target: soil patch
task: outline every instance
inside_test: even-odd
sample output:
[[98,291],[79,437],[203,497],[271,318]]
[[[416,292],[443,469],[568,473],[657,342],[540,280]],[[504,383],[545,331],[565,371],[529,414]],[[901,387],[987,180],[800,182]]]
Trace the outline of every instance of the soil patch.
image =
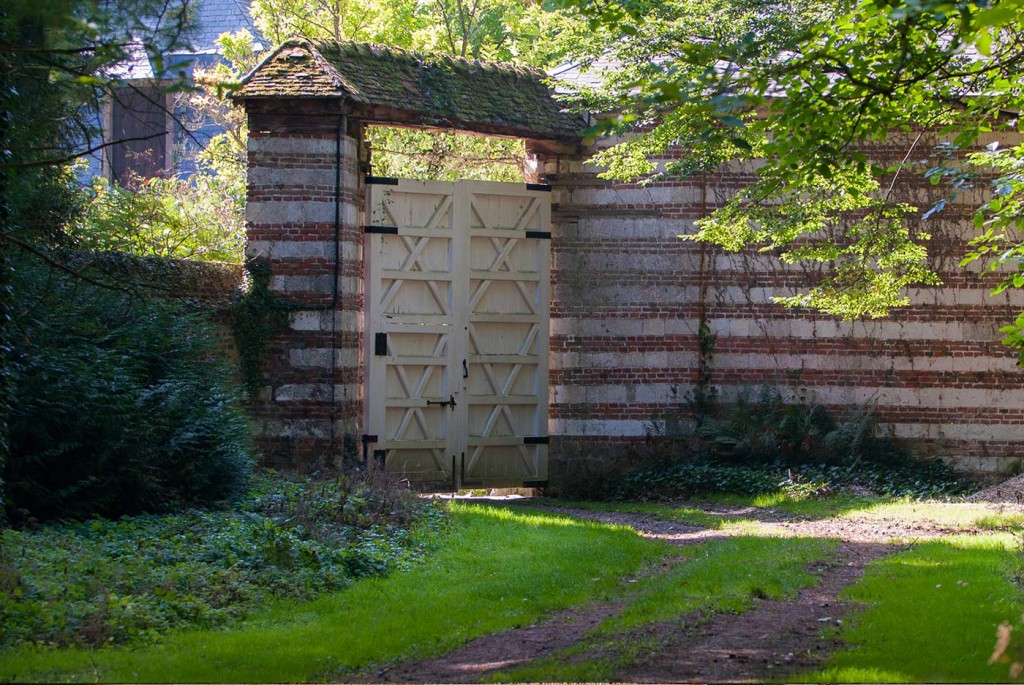
[[970,502],[983,502],[1006,503],[1024,504],[1024,473],[975,493],[967,498]]
[[658,653],[632,664],[617,677],[624,682],[756,682],[784,679],[787,675],[817,667],[840,643],[826,629],[840,626],[852,607],[836,598],[842,589],[857,581],[868,563],[895,550],[894,546],[883,543],[844,544],[838,549],[838,560],[825,569],[818,584],[802,591],[793,600],[763,600],[756,608],[739,615],[717,614],[711,620],[682,632],[678,626],[666,626],[664,630],[672,631]]

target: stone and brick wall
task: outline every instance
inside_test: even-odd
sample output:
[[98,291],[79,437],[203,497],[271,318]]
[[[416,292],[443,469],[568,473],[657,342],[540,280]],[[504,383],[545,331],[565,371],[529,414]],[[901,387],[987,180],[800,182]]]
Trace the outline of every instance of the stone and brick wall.
[[[1010,469],[1024,459],[1024,373],[1016,367],[1016,353],[1001,344],[998,329],[1024,308],[1024,293],[1013,291],[994,298],[988,294],[999,278],[958,267],[977,197],[963,197],[932,222],[934,263],[946,286],[913,290],[910,305],[881,320],[849,323],[809,311],[787,309],[772,302],[772,296],[789,295],[812,282],[815,274],[754,253],[727,254],[716,248],[676,238],[754,177],[745,169],[646,187],[604,181],[577,159],[538,158],[536,175],[554,184],[553,279],[550,394],[552,435],[557,437],[552,472],[557,475],[559,459],[599,453],[602,444],[617,450],[652,433],[671,432],[693,420],[693,398],[702,378],[718,402],[729,403],[745,388],[767,383],[787,388],[793,395],[839,411],[874,403],[883,428],[921,453],[945,456],[969,472]],[[899,198],[927,209],[936,198],[931,186],[909,171],[898,183]],[[702,339],[711,345],[710,354],[700,354]]]
[[359,221],[360,193],[358,131],[328,129],[317,133],[294,133],[279,126],[261,131],[260,119],[251,117],[246,217],[248,233],[247,257],[267,259],[272,273],[270,291],[292,307],[288,327],[269,341],[265,363],[265,383],[252,407],[259,429],[259,444],[266,464],[309,469],[339,466],[344,453],[354,451],[361,413],[360,329],[362,309],[362,233]]

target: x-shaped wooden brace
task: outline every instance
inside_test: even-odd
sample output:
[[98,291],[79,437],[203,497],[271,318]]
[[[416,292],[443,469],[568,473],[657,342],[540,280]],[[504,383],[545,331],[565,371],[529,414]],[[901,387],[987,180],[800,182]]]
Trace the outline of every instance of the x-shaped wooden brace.
[[[406,399],[421,399],[431,379],[435,369],[443,366],[445,351],[449,336],[445,334],[439,334],[437,342],[429,356],[439,359],[439,365],[426,365],[415,385],[411,384],[405,366],[399,363],[393,365],[398,380]],[[397,441],[404,438],[410,424],[414,421],[421,431],[421,439],[431,439],[421,407],[407,407],[401,421],[392,438]]]
[[[493,364],[480,363],[493,394],[498,397],[507,397],[511,392],[516,380],[520,374],[524,364],[514,364],[502,382],[498,381]],[[481,430],[481,437],[491,437],[499,418],[503,418],[511,435],[515,435],[516,431],[514,420],[509,405],[496,402]],[[517,350],[517,355],[527,357],[537,338],[541,327],[534,323]],[[475,327],[471,325],[469,329],[469,340],[474,352],[480,355],[480,347],[476,335]],[[527,469],[531,467],[529,462],[530,456],[528,448],[524,445],[516,445],[520,457]],[[472,466],[480,455],[485,446],[477,446],[470,458],[469,465]]]
[[[426,272],[420,261],[424,250],[433,239],[451,240],[449,237],[424,236],[416,237],[405,235],[399,235],[400,239],[408,253],[402,263],[396,271],[403,272]],[[424,230],[434,229],[442,218],[447,214],[453,199],[449,196],[444,196],[424,226]],[[381,311],[386,311],[401,288],[408,281],[396,277],[381,298]],[[425,283],[442,314],[446,315],[450,314],[447,298],[442,296],[439,290],[437,280],[426,280]],[[383,208],[387,216],[395,226],[399,223],[386,203]]]

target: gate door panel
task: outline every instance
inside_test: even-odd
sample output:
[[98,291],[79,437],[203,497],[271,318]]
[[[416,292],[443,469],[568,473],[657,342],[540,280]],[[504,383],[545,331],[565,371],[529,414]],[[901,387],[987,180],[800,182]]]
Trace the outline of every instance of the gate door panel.
[[550,271],[550,193],[519,184],[474,182],[447,183],[403,181],[367,185],[367,426],[384,455],[386,470],[417,480],[493,487],[517,485],[547,480],[548,320]]
[[489,183],[462,182],[469,213],[468,373],[465,379],[468,435],[463,480],[468,485],[543,481],[547,479],[548,335],[550,266],[550,194],[511,184],[499,190]]
[[400,186],[367,186],[367,307],[369,339],[366,346],[369,411],[367,426],[378,438],[377,448],[386,450],[386,467],[416,480],[450,480],[452,473],[450,441],[454,433],[452,402],[459,402],[452,372],[456,351],[452,336],[455,325],[455,239],[452,184],[407,182]]

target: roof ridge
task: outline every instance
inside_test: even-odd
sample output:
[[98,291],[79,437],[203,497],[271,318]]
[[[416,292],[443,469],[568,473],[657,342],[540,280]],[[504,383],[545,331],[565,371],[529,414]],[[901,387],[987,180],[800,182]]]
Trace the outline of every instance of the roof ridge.
[[290,40],[304,41],[319,50],[323,47],[352,49],[364,56],[381,56],[380,53],[412,59],[423,64],[428,64],[432,62],[445,61],[454,66],[474,67],[508,73],[514,73],[526,76],[544,76],[545,72],[537,68],[489,60],[451,55],[441,52],[424,52],[382,44],[344,39],[340,40],[316,40],[299,38]]
[[246,74],[239,81],[240,86],[244,87],[259,70],[276,59],[289,49],[301,48],[305,49],[325,74],[343,94],[347,94],[359,99],[365,99],[365,95],[360,92],[358,88],[343,78],[336,66],[321,53],[315,42],[303,37],[293,37],[283,42],[275,49],[269,52]]

